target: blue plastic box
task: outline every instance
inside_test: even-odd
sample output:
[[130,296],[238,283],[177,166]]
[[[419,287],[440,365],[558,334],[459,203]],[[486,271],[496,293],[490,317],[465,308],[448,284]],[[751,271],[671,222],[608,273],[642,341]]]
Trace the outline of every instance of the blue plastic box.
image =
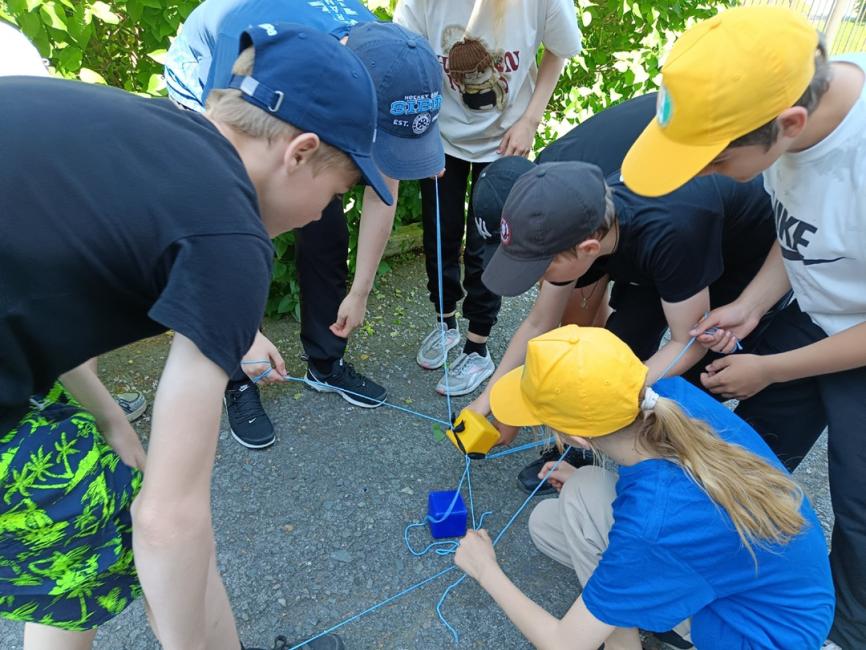
[[[430,492],[428,496],[428,522],[432,538],[436,539],[465,536],[467,528],[467,510],[461,495],[452,490]],[[457,499],[450,513],[443,520],[443,517],[457,494]]]

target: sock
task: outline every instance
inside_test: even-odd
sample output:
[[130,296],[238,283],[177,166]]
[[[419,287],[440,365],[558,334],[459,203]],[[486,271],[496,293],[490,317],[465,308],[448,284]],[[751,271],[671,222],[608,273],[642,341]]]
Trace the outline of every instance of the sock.
[[447,329],[457,329],[457,323],[456,314],[452,314],[451,316],[447,316],[443,318],[437,314],[437,322],[442,322],[443,320],[446,325]]
[[316,374],[320,377],[326,376],[331,374],[335,360],[326,359],[326,360],[315,359],[309,358],[309,364],[313,369]]
[[463,352],[468,355],[474,352],[478,354],[483,357],[487,356],[487,348],[486,343],[476,343],[468,339],[467,339],[463,349]]

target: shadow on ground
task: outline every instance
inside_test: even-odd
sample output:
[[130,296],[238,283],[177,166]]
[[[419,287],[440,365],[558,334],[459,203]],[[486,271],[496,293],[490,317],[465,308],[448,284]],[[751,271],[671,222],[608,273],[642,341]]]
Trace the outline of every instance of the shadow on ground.
[[[263,401],[278,431],[278,444],[266,451],[250,452],[233,441],[223,420],[214,477],[214,514],[219,562],[245,644],[269,647],[275,635],[304,639],[449,566],[451,558],[410,556],[403,543],[403,526],[423,516],[428,491],[454,488],[462,470],[462,458],[450,443],[435,435],[430,422],[384,408],[368,410],[353,407],[336,395],[321,395],[293,382],[263,390]],[[446,401],[434,392],[440,373],[421,370],[414,361],[418,343],[433,325],[422,260],[414,257],[394,266],[371,297],[367,322],[352,339],[346,358],[361,371],[388,387],[393,402],[445,420]],[[435,605],[445,587],[461,574],[456,571],[339,630],[349,649],[387,648],[435,650],[456,647],[435,614]],[[527,508],[496,549],[505,570],[526,593],[556,615],[562,615],[579,594],[574,575],[535,551],[526,528]],[[460,634],[460,647],[509,649],[530,647],[487,595],[470,580],[451,593],[443,611]],[[474,465],[473,486],[478,509],[494,511],[485,525],[495,533],[525,500],[514,476],[537,452],[529,451]],[[107,355],[101,365],[102,377],[111,390],[143,389],[151,401],[171,337],[165,334]],[[95,646],[102,650],[159,648],[146,623],[140,602],[101,629]],[[831,516],[827,486],[825,446],[823,438],[797,473],[827,529]],[[293,376],[304,374],[296,322],[266,322],[264,331],[282,351]],[[530,306],[533,295],[506,300],[490,346],[496,360]],[[0,620],[0,650],[21,649],[21,625]],[[417,528],[414,538],[418,547],[428,542],[426,532]],[[135,425],[146,438],[150,423],[148,415]],[[471,397],[455,399],[455,410],[468,403]]]

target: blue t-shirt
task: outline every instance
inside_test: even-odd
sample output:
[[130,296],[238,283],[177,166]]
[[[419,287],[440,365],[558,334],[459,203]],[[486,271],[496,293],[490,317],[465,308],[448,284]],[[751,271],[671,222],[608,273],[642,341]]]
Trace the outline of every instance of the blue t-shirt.
[[333,35],[339,39],[346,35],[353,25],[377,20],[376,16],[369,11],[360,0],[206,0],[187,17],[180,34],[171,45],[166,62],[166,83],[171,98],[194,110],[203,110],[207,95],[212,88],[226,86],[231,74],[231,68],[238,55],[239,37],[242,31],[251,25],[280,22],[299,23]]
[[[823,531],[811,506],[805,498],[801,510],[807,524],[803,532],[785,546],[753,546],[758,568],[740,540],[727,513],[708,498],[678,465],[658,458],[621,468],[613,507],[614,523],[609,535],[609,545],[583,592],[584,603],[596,618],[611,625],[665,631],[692,616],[692,641],[699,650],[736,650],[755,649],[816,650],[822,645],[833,620],[834,594]],[[654,386],[657,393],[678,403],[690,416],[707,421],[724,440],[750,450],[784,472],[783,467],[757,433],[722,404],[680,378],[663,379]]]

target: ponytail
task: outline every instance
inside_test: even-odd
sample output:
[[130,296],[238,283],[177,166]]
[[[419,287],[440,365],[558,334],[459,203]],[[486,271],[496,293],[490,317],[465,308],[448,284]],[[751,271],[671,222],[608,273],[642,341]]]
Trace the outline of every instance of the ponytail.
[[643,411],[645,418],[637,439],[647,451],[678,464],[706,493],[719,506],[727,512],[743,544],[756,562],[753,544],[785,544],[802,530],[806,523],[800,511],[803,495],[799,486],[787,475],[756,455],[739,446],[725,442],[705,422],[688,417],[675,402],[658,396],[653,407]]

